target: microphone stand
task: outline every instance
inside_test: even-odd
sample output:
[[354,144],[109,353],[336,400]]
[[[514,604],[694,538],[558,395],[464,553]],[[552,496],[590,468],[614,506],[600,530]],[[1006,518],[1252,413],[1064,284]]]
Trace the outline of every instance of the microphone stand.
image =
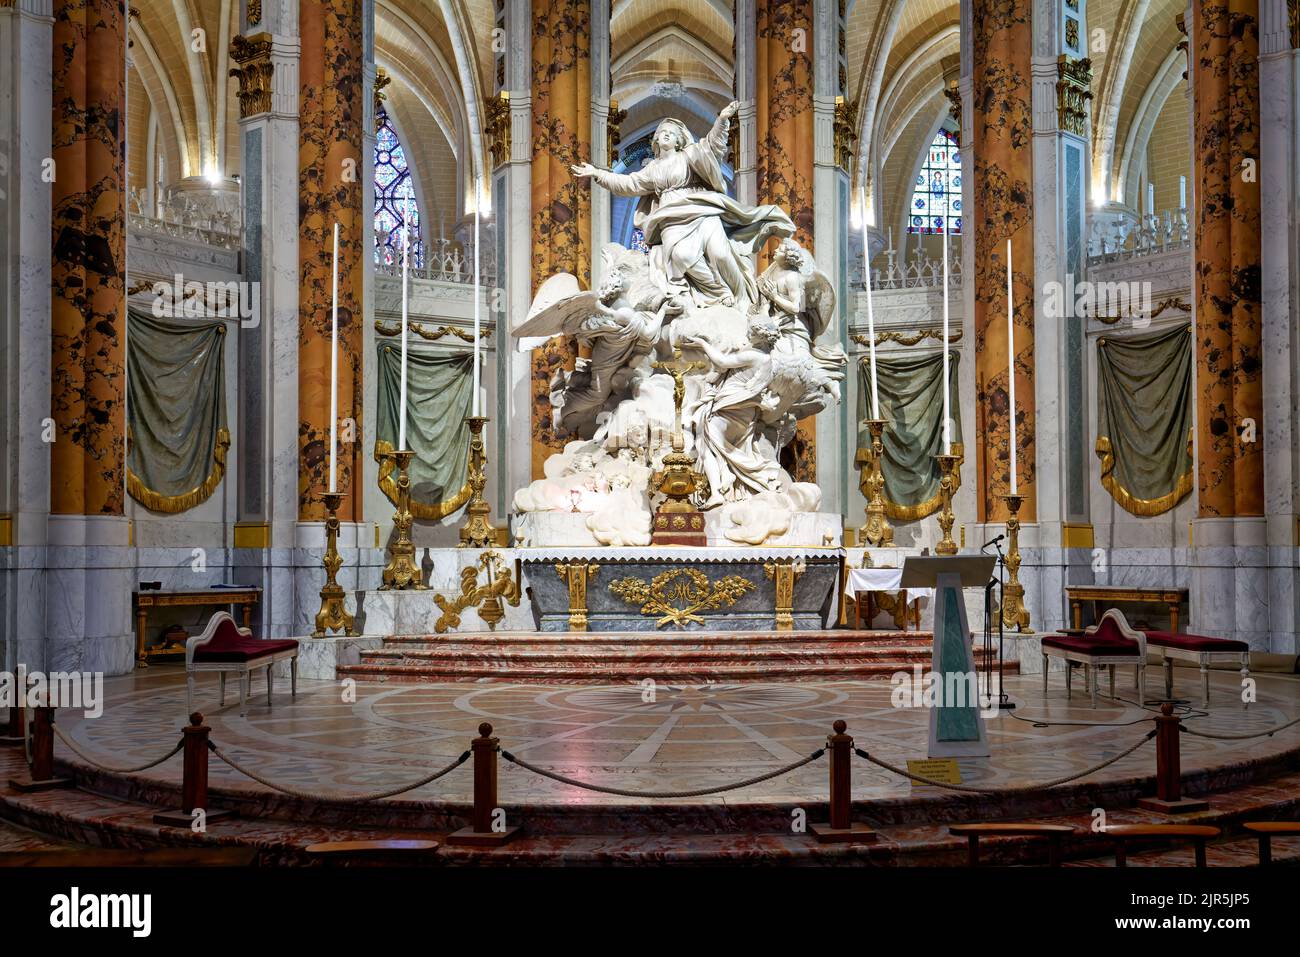
[[[999,540],[993,542],[998,554],[997,565],[998,609],[997,617],[998,627],[998,651],[999,691],[997,707],[1001,710],[1011,710],[1015,709],[1015,704],[1009,701],[1004,689],[1004,661],[1003,657],[1004,637],[1004,618],[1003,614],[1004,590],[1005,558]],[[991,670],[991,659],[988,666]]]

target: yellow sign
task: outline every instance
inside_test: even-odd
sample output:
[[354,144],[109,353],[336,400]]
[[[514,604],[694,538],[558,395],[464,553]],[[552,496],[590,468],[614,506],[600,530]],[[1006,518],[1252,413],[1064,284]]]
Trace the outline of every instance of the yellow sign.
[[[909,773],[922,776],[930,780],[947,784],[962,784],[961,774],[956,760],[948,758],[942,759],[908,760],[907,767]],[[925,782],[912,778],[911,782],[913,786],[926,786]]]

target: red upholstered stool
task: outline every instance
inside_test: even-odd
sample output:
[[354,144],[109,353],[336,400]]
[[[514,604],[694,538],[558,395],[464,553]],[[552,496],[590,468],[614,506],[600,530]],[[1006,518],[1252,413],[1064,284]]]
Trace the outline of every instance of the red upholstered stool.
[[1202,707],[1209,707],[1209,666],[1216,662],[1239,662],[1243,680],[1249,677],[1249,647],[1244,641],[1161,631],[1146,631],[1148,645],[1160,653],[1164,670],[1166,698],[1173,698],[1173,660],[1177,659],[1195,662],[1199,665],[1203,684],[1203,696]]
[[1092,706],[1097,707],[1097,669],[1105,666],[1109,671],[1110,697],[1115,697],[1115,665],[1133,665],[1135,669],[1135,685],[1140,697],[1144,695],[1144,683],[1146,655],[1146,637],[1142,632],[1131,629],[1120,611],[1112,609],[1107,611],[1099,623],[1086,629],[1082,636],[1068,635],[1049,635],[1041,639],[1043,678],[1043,694],[1047,694],[1049,657],[1058,657],[1066,660],[1066,682],[1067,698],[1071,695],[1072,662],[1085,666]]
[[209,622],[203,633],[186,641],[187,710],[193,712],[194,675],[199,672],[218,672],[220,679],[220,704],[224,707],[226,674],[233,672],[240,677],[240,716],[246,715],[246,703],[251,687],[251,674],[254,669],[266,668],[267,704],[271,704],[273,688],[273,666],[277,661],[290,660],[291,694],[296,698],[297,662],[300,644],[295,640],[262,640],[253,638],[250,630],[239,628],[227,612],[217,612]]

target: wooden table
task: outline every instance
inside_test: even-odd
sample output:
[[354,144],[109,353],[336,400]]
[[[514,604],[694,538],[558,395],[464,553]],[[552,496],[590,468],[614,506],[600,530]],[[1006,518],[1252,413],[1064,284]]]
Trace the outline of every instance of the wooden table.
[[[1165,603],[1169,607],[1171,632],[1179,632],[1179,605],[1188,600],[1188,589],[1174,588],[1148,588],[1124,586],[1083,585],[1085,586],[1066,586],[1067,595],[1071,604],[1074,628],[1082,629],[1082,604],[1086,601],[1094,602],[1094,617],[1119,603]],[[1107,603],[1105,608],[1099,608],[1100,603]]]
[[227,606],[242,605],[243,627],[251,629],[253,606],[259,603],[262,591],[260,587],[241,588],[216,588],[166,591],[160,590],[139,590],[132,593],[136,619],[137,664],[147,668],[149,658],[164,655],[175,655],[177,650],[161,651],[157,649],[145,649],[145,642],[149,609],[157,607],[202,606]]

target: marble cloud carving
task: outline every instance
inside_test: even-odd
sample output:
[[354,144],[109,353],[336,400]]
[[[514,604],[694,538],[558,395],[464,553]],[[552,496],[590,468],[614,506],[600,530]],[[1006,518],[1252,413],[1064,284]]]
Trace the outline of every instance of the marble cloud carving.
[[[723,110],[707,135],[697,142],[679,119],[664,119],[654,133],[652,158],[637,172],[622,174],[581,163],[571,172],[616,195],[639,198],[635,222],[644,235],[648,253],[609,243],[602,251],[599,288],[582,291],[575,276],[562,272],[543,282],[525,319],[512,330],[520,349],[532,349],[552,336],[574,337],[591,353],[551,382],[555,424],[575,439],[545,464],[545,476],[515,494],[514,507],[519,512],[584,514],[579,540],[559,541],[575,523],[535,521],[534,545],[579,544],[641,545],[650,543],[651,490],[648,482],[678,427],[709,485],[697,504],[730,542],[758,545],[790,530],[794,512],[817,512],[821,491],[816,485],[795,482],[779,463],[780,450],[794,437],[796,421],[838,403],[847,360],[841,348],[816,345],[836,312],[835,290],[796,241],[791,217],[776,205],[746,206],[727,196],[721,169],[729,125],[739,106],[734,102]],[[672,376],[654,370],[654,363],[672,360],[677,351],[700,370],[688,375],[680,425],[675,418]],[[760,276],[753,266],[753,256],[772,239],[778,242],[771,264]]]

